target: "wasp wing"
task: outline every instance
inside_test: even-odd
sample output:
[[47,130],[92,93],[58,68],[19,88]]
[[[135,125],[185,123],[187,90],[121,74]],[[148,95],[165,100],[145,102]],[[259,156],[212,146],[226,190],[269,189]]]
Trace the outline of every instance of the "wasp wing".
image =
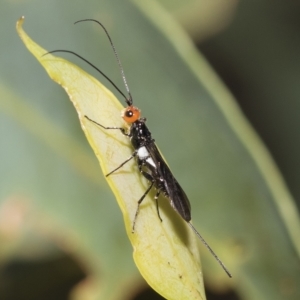
[[166,195],[169,199],[170,203],[174,210],[176,210],[185,221],[189,222],[191,219],[191,208],[190,203],[187,196],[182,188],[178,182],[175,178],[172,173],[159,151],[154,142],[146,146],[146,147],[150,155],[154,162],[157,167],[156,170],[159,180],[163,179],[163,182],[159,181],[160,185],[163,184],[165,190],[164,191]]

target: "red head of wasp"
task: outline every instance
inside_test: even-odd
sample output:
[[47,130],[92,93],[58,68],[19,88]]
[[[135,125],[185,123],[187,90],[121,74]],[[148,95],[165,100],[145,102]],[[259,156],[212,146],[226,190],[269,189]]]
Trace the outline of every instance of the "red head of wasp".
[[124,166],[128,162],[134,158],[136,159],[139,171],[149,182],[149,186],[141,197],[137,202],[137,208],[133,222],[132,229],[133,234],[137,219],[140,205],[144,199],[153,187],[157,190],[154,198],[156,202],[156,206],[159,219],[162,221],[159,212],[158,199],[161,194],[168,199],[172,207],[185,221],[207,248],[230,278],[232,276],[228,270],[209,245],[191,223],[191,207],[188,198],[186,194],[172,173],[159,151],[146,124],[146,119],[141,117],[141,113],[139,109],[133,105],[133,101],[124,73],[122,65],[110,36],[105,28],[99,21],[92,19],[86,19],[75,22],[91,21],[96,22],[102,27],[106,34],[112,47],[115,56],[120,68],[121,74],[128,96],[125,96],[123,92],[115,85],[113,81],[94,65],[73,51],[65,50],[55,50],[48,53],[61,52],[65,52],[73,54],[83,60],[103,75],[116,89],[125,99],[127,106],[122,113],[122,117],[130,126],[128,133],[123,127],[107,127],[85,116],[89,121],[106,130],[120,130],[123,135],[129,137],[134,150],[129,158],[128,158],[117,167],[106,175],[107,177]]

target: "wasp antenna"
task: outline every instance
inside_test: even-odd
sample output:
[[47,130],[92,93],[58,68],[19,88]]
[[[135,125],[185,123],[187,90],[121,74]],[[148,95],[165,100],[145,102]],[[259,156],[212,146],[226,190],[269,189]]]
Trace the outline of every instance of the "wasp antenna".
[[93,64],[83,57],[75,52],[68,50],[52,50],[54,51],[50,51],[42,55],[42,57],[48,54],[50,54],[60,52],[69,53],[76,56],[85,62],[100,73],[103,77],[107,79],[121,95],[125,98],[125,99],[127,103],[127,98],[125,95],[116,85],[109,77]]
[[196,229],[189,221],[188,224],[194,232],[206,247],[213,256],[217,261],[230,278],[232,278],[232,276],[231,274],[223,263],[219,258],[208,244]]
[[104,25],[100,22],[94,19],[85,19],[77,21],[73,24],[76,24],[80,22],[90,21],[95,22],[101,26],[105,33],[108,38],[112,48],[118,64],[125,87],[129,97],[125,97],[125,100],[129,107],[130,106],[131,106],[133,102],[131,93],[130,92],[129,88],[121,62],[118,55],[115,47],[109,34]]

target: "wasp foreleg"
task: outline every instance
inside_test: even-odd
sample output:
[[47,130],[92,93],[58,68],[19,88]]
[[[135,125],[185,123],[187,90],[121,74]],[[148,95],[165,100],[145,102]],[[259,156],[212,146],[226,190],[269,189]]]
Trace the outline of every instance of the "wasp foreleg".
[[91,119],[87,116],[85,114],[85,118],[97,125],[101,127],[106,130],[115,129],[120,130],[122,134],[128,137],[130,137],[132,136],[128,133],[127,133],[125,129],[121,127],[106,127],[99,123]]

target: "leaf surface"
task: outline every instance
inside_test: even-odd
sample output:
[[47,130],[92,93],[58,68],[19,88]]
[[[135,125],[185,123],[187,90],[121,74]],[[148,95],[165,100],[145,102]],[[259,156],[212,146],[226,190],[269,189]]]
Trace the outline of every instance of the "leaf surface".
[[[161,216],[164,221],[160,223],[152,198],[148,195],[140,209],[134,232],[132,234],[132,226],[137,207],[137,201],[145,191],[148,183],[141,181],[141,177],[133,161],[123,166],[120,170],[106,178],[114,193],[123,214],[127,233],[134,250],[134,259],[141,273],[149,284],[162,295],[168,299],[205,299],[199,253],[196,237],[174,212],[169,214],[167,205],[163,205]],[[119,130],[104,130],[89,120],[85,116],[105,126],[125,127],[120,117],[121,105],[111,92],[91,76],[71,63],[61,58],[49,54],[30,39],[22,29],[23,18],[18,23],[17,28],[21,38],[29,50],[38,60],[46,70],[51,78],[66,90],[77,111],[82,128],[101,165],[104,175],[116,168],[130,156],[132,152],[128,138],[122,135]],[[183,228],[178,228],[177,221]]]

